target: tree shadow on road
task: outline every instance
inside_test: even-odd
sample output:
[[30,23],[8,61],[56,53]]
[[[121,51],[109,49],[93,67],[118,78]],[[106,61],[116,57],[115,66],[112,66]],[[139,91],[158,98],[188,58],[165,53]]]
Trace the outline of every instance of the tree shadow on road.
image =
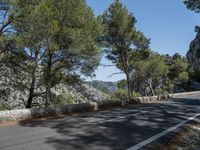
[[[183,98],[178,98],[171,101],[171,103],[167,103],[149,104],[148,106],[131,109],[131,105],[128,109],[124,109],[115,111],[104,111],[100,112],[88,113],[75,117],[67,117],[60,119],[44,121],[36,121],[30,122],[26,124],[20,124],[23,126],[32,128],[35,127],[42,127],[51,129],[58,134],[55,136],[50,136],[45,138],[43,142],[52,146],[55,150],[74,149],[86,149],[103,150],[112,149],[117,150],[126,149],[142,141],[147,139],[152,136],[169,128],[185,120],[185,117],[190,117],[195,114],[200,112],[200,100]],[[126,116],[128,117],[117,118],[120,116]],[[117,119],[110,120],[114,118]]]

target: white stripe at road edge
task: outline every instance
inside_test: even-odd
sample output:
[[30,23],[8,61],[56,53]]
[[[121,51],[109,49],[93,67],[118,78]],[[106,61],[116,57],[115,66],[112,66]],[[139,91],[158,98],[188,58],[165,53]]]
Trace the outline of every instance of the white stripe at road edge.
[[137,150],[147,145],[148,144],[149,144],[154,141],[155,141],[164,136],[175,130],[180,127],[184,125],[190,121],[193,120],[199,116],[200,116],[200,113],[195,115],[192,117],[191,117],[184,121],[179,124],[176,125],[158,134],[157,134],[154,136],[142,142],[141,142],[134,146],[127,149],[128,150]]

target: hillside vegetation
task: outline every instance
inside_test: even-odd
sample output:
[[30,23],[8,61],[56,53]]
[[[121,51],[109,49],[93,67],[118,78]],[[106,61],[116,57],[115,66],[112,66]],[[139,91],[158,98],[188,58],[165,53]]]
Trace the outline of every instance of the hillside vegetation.
[[[172,56],[168,55],[162,55],[153,51],[150,46],[151,40],[141,31],[136,28],[137,21],[135,15],[126,8],[120,0],[115,0],[102,15],[95,16],[91,8],[87,4],[85,0],[4,0],[0,0],[0,85],[0,109],[32,108],[33,107],[48,107],[54,105],[64,105],[70,103],[81,103],[93,101],[99,101],[107,99],[121,99],[134,100],[136,96],[155,95],[200,89],[199,78],[199,45],[199,34],[191,44],[187,58],[177,53]],[[84,78],[91,78],[95,77],[94,72],[100,64],[101,58],[104,55],[109,60],[121,71],[118,74],[124,73],[125,79],[116,83],[95,81],[91,82],[85,82]],[[190,9],[198,13],[200,8],[198,2],[188,0],[184,2]],[[199,28],[197,26],[195,30],[199,33]]]

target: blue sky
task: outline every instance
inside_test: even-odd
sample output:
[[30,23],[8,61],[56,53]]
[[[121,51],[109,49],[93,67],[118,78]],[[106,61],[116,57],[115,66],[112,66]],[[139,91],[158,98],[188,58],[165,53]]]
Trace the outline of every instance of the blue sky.
[[[187,53],[190,43],[194,38],[196,34],[194,31],[194,27],[197,25],[200,25],[200,14],[197,14],[187,9],[184,4],[182,0],[122,0],[122,3],[128,8],[130,12],[132,12],[137,20],[136,28],[141,31],[149,38],[151,38],[151,46],[150,44],[151,49],[162,54],[168,54],[172,55],[177,52],[183,55]],[[100,67],[96,70],[96,76],[93,80],[113,81],[117,81],[125,77],[122,75],[116,75],[109,78],[107,77],[115,72],[119,72],[117,68],[113,67]],[[88,5],[92,8],[95,14],[98,15],[102,14],[109,6],[114,0],[87,0]],[[107,60],[102,58],[102,64],[112,64]]]

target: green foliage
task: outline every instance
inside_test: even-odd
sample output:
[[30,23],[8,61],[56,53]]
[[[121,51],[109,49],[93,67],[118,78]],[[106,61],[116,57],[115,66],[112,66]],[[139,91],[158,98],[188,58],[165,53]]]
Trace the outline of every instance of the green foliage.
[[148,87],[150,88],[152,95],[155,95],[154,90],[158,86],[163,85],[163,83],[161,82],[165,81],[168,71],[168,67],[165,63],[163,58],[162,57],[158,55],[152,54],[152,56],[146,61],[141,61],[137,62],[135,68],[135,72],[134,76],[136,79],[141,78]]
[[177,76],[182,72],[186,71],[188,67],[187,64],[187,62],[183,59],[179,58],[181,59],[177,58],[179,59],[172,59],[170,66],[169,65],[170,69],[168,70],[170,70],[169,74],[169,78],[173,80],[174,80],[179,77]]
[[[115,91],[111,97],[111,99],[112,99],[127,100],[128,98],[128,93],[126,89],[120,89],[116,91],[116,93]],[[130,94],[132,94],[133,98],[142,96],[140,94],[140,93],[134,91]]]
[[46,101],[45,105],[49,105],[52,100],[52,94],[50,89],[61,82],[67,81],[66,76],[73,76],[77,77],[77,75],[92,76],[94,75],[94,71],[99,64],[100,58],[100,46],[97,41],[97,38],[101,32],[102,28],[101,23],[101,19],[95,17],[93,12],[90,7],[86,4],[85,0],[45,0],[31,0],[27,1],[21,0],[15,0],[15,20],[14,25],[17,35],[17,46],[27,57],[31,64],[31,66],[25,68],[30,68],[32,85],[31,83],[31,93],[34,93],[35,81],[35,72],[40,64],[43,76],[42,82],[46,88]]
[[106,48],[107,58],[113,62],[126,76],[127,88],[128,92],[129,100],[132,99],[131,90],[131,74],[133,73],[133,69],[131,65],[135,60],[136,59],[140,58],[139,55],[141,51],[144,54],[142,58],[147,56],[146,53],[149,47],[150,40],[145,37],[142,32],[136,30],[135,27],[136,20],[133,14],[129,12],[127,8],[118,0],[115,0],[103,15],[103,22],[105,27],[103,40],[102,40],[105,45]]
[[197,70],[192,69],[194,68],[189,68],[189,72],[188,70],[189,74],[189,78],[194,80],[200,82],[200,72]]
[[[173,93],[174,85],[174,83],[170,80],[168,79],[170,78],[166,78],[163,82],[162,90],[165,91],[169,93]],[[165,94],[164,92],[163,94]]]
[[65,92],[61,94],[57,97],[55,103],[54,101],[54,105],[62,105],[73,104],[75,100],[73,96],[70,92]]
[[118,81],[117,84],[118,89],[126,89],[127,88],[127,84],[126,80],[123,79],[123,80]]
[[[164,94],[172,91],[175,85],[184,86],[188,81],[190,77],[194,78],[199,80],[199,73],[195,71],[188,71],[188,65],[186,59],[178,54],[163,57],[157,54],[152,53],[149,49],[150,40],[142,32],[137,30],[135,26],[137,21],[133,14],[118,0],[114,1],[102,16],[96,17],[90,7],[87,5],[85,0],[0,0],[0,70],[0,75],[6,74],[2,66],[9,68],[9,72],[12,76],[13,84],[17,90],[25,91],[29,91],[28,100],[23,100],[27,108],[31,107],[32,100],[36,97],[44,97],[44,93],[50,105],[52,98],[51,88],[62,82],[73,84],[80,80],[80,76],[94,76],[94,70],[98,67],[100,59],[100,50],[102,45],[99,44],[100,41],[106,49],[107,58],[113,62],[126,76],[126,80],[120,80],[117,84],[119,90],[114,93],[113,97],[119,99],[130,99],[141,95],[133,88],[135,82],[144,89],[148,86],[151,90],[152,94]],[[69,93],[63,93],[56,99],[56,104],[66,104],[74,102],[73,96]],[[196,12],[200,13],[200,4],[199,0],[183,0],[188,8]],[[109,90],[105,87],[100,85],[95,85],[97,89],[109,94]],[[46,91],[36,92],[35,88],[40,87],[46,87]],[[44,77],[37,78],[38,70],[40,71],[39,75]],[[0,109],[5,109],[5,106],[0,105]]]
[[0,111],[6,110],[5,109],[5,108],[1,103],[0,105]]
[[[15,27],[18,32],[20,32],[20,38],[23,38],[23,46],[26,42],[29,49],[32,46],[40,45],[41,47],[39,53],[43,53],[46,52],[42,59],[42,64],[47,67],[50,62],[52,69],[51,67],[52,74],[58,70],[62,70],[63,68],[69,71],[69,70],[80,69],[81,73],[85,75],[90,75],[98,64],[98,55],[99,49],[97,45],[96,39],[100,32],[100,24],[96,19],[91,9],[86,5],[85,1],[81,0],[61,0],[57,1],[53,0],[43,1],[44,0],[32,1],[25,1],[19,0],[16,5],[17,12],[16,17]],[[27,39],[31,39],[32,43],[27,43]],[[49,63],[49,58],[51,60]]]
[[9,60],[4,56],[9,52],[7,51],[9,51],[13,50],[14,46],[14,40],[15,42],[14,36],[14,32],[12,24],[13,20],[14,22],[13,15],[14,17],[14,13],[13,9],[12,4],[14,0],[0,0],[0,67],[2,67],[2,65],[6,65],[4,63]]
[[182,83],[186,83],[188,81],[189,77],[189,73],[187,72],[181,72],[178,76],[178,78],[181,84]]
[[0,103],[0,111],[10,110],[14,108],[11,108],[8,104],[4,103]]
[[172,82],[173,84],[178,85],[185,84],[189,79],[188,64],[186,60],[187,59],[178,54],[175,54],[175,55],[169,58],[168,57],[168,62],[169,70],[168,77]]
[[162,95],[169,94],[169,92],[168,91],[161,88],[157,88],[156,90],[155,88],[155,94],[158,95]]
[[184,3],[187,7],[189,9],[196,12],[197,13],[199,13],[200,11],[200,1],[198,0],[184,0]]
[[120,89],[116,91],[116,93],[115,91],[111,97],[111,99],[116,99],[123,100],[127,100],[128,98],[128,94],[127,90],[123,89]]
[[140,97],[142,95],[139,93],[134,91],[133,90],[132,95],[135,99],[135,97]]
[[152,56],[149,60],[145,61],[142,61],[138,62],[135,68],[136,68],[136,76],[143,78],[145,80],[151,79],[154,80],[158,79],[163,76],[165,76],[168,72],[168,67],[166,66],[164,61],[162,57],[158,56],[154,55],[156,56]]

